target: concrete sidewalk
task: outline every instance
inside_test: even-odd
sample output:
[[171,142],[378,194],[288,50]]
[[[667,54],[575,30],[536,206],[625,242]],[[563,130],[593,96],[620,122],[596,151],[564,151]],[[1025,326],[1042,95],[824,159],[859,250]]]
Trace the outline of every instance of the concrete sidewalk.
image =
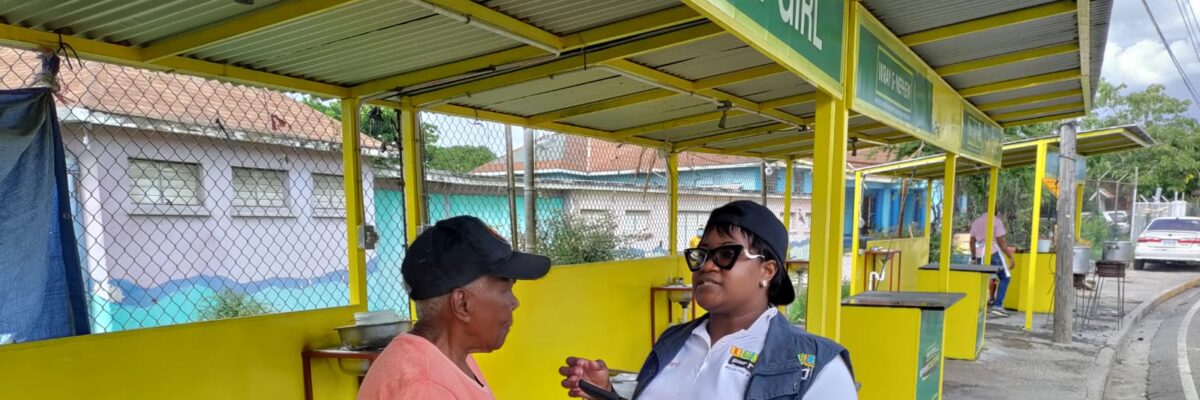
[[[1101,351],[1119,333],[1116,279],[1107,279],[1099,300],[1099,305],[1086,329],[1077,324],[1074,343],[1066,345],[1052,343],[1052,318],[1050,314],[1035,314],[1033,331],[1023,331],[1024,314],[1012,312],[1012,316],[1001,318],[989,316],[984,347],[977,361],[945,360],[944,399],[1084,399],[1098,391],[1092,381],[1110,367],[1112,349]],[[1186,282],[1200,278],[1200,267],[1148,265],[1145,271],[1127,270],[1125,309],[1127,315],[1145,301],[1153,301],[1166,291]],[[1014,292],[1008,296],[1020,295]]]

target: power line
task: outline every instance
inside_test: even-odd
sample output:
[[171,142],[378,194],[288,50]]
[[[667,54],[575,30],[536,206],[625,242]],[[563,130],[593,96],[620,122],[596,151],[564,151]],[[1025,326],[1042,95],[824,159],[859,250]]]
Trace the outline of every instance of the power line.
[[1186,36],[1198,61],[1200,61],[1200,40],[1197,39],[1197,35],[1200,35],[1200,26],[1197,22],[1189,0],[1176,0],[1176,4],[1185,27]]
[[1141,0],[1142,3],[1147,12],[1156,31],[1161,41],[1169,55],[1173,63],[1180,74],[1185,85],[1197,105],[1200,105],[1200,96],[1197,96],[1196,92],[1191,83],[1185,71],[1182,67],[1170,46],[1169,42],[1165,38],[1159,25],[1151,9],[1146,0]]

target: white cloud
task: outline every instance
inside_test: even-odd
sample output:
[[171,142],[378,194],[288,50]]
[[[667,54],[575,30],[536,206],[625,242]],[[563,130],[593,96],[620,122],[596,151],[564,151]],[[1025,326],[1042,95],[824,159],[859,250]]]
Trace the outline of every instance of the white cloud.
[[[1181,83],[1180,73],[1159,40],[1142,39],[1126,47],[1116,42],[1110,42],[1106,49],[1105,64],[1101,75],[1113,82],[1125,83],[1132,87],[1143,87],[1155,83],[1168,85]],[[1183,41],[1174,41],[1171,45],[1173,52],[1193,81],[1200,73],[1200,63],[1190,45]]]

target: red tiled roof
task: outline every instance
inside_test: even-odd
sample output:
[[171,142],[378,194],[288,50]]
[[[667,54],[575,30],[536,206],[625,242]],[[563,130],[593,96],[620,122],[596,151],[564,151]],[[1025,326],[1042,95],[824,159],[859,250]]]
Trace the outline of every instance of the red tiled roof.
[[[82,69],[77,61],[64,59],[59,75],[61,86],[59,106],[83,107],[89,110],[124,116],[181,123],[216,128],[218,119],[226,129],[341,144],[341,127],[339,122],[287,95],[277,91],[228,83],[196,77],[82,60]],[[9,72],[3,72],[0,64],[0,82],[6,88],[28,87],[41,67],[36,52],[0,47],[0,61],[8,66]],[[363,147],[380,147],[377,140],[364,136]]]

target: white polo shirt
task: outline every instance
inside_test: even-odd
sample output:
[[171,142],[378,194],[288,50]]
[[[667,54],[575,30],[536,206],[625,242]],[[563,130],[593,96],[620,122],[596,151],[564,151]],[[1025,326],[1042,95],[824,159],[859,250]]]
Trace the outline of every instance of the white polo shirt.
[[[699,324],[694,330],[684,346],[648,385],[638,398],[642,400],[685,400],[701,399],[728,400],[743,399],[751,376],[750,365],[756,362],[765,342],[771,319],[779,313],[771,306],[749,328],[727,335],[713,344],[707,332],[707,320]],[[854,384],[848,369],[839,357],[827,365],[815,379],[803,398],[839,400],[857,398]]]

